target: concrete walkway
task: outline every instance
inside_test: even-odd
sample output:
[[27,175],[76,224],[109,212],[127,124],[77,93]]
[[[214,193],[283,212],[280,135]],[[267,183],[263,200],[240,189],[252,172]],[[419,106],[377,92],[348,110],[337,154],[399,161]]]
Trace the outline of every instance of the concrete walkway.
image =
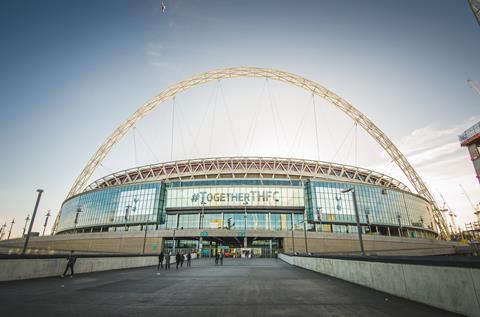
[[153,267],[77,275],[73,278],[62,278],[58,277],[0,283],[0,308],[3,316],[168,316],[280,316],[408,316],[456,316],[450,313],[389,295],[289,265],[279,260],[269,259],[225,259],[223,266],[215,266],[212,259],[193,260],[191,268],[184,267],[176,271],[174,266],[170,271],[161,270],[159,276]]

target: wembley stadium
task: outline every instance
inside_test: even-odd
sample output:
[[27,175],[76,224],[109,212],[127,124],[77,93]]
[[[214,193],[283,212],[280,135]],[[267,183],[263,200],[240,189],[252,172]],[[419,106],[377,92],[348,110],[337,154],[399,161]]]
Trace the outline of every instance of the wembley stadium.
[[187,230],[191,236],[176,239],[176,248],[198,248],[209,255],[218,244],[231,253],[246,248],[257,254],[283,249],[283,239],[291,236],[291,231],[318,233],[357,234],[353,195],[341,192],[354,187],[360,217],[361,229],[364,234],[415,238],[435,238],[438,234],[434,231],[430,204],[423,198],[410,192],[406,186],[393,178],[369,170],[326,162],[273,158],[213,158],[165,163],[134,168],[109,175],[90,184],[85,191],[66,200],[62,207],[57,234],[129,231],[172,231],[172,237],[166,239],[165,247],[173,247],[173,230]]
[[[269,256],[278,252],[316,252],[345,253],[360,252],[359,239],[369,254],[447,254],[455,252],[453,243],[449,242],[449,231],[440,209],[421,178],[407,159],[384,133],[359,110],[339,96],[315,82],[294,74],[274,69],[246,67],[213,70],[197,75],[177,83],[148,101],[117,127],[93,155],[73,184],[57,215],[51,236],[33,238],[31,244],[39,249],[155,253],[161,250],[196,251],[204,255],[211,255],[221,249],[227,254]],[[265,78],[295,86],[321,98],[344,113],[373,138],[404,174],[410,186],[390,176],[361,167],[316,160],[270,157],[221,157],[181,160],[135,167],[109,174],[91,182],[92,175],[118,141],[141,120],[162,103],[195,86],[210,82],[239,77]]]

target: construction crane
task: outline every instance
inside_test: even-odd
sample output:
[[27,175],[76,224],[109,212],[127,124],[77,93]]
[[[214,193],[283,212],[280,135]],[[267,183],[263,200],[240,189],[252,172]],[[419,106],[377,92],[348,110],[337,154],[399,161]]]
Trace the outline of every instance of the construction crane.
[[460,183],[459,185],[462,190],[464,195],[465,195],[469,202],[471,206],[474,211],[474,213],[476,216],[478,221],[480,222],[480,203],[476,205],[474,205],[474,204],[470,197],[467,193],[464,188]]
[[450,218],[450,228],[451,234],[457,233],[460,232],[460,228],[456,225],[455,219],[457,216],[450,206],[448,204],[445,199],[441,193],[439,193],[443,201],[443,208],[440,210],[443,212],[447,212],[448,210],[448,215]]

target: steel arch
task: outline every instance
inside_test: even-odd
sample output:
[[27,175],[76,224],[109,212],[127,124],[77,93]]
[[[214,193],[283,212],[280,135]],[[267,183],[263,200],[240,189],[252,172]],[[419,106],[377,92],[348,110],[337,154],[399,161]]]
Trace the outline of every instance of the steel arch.
[[113,146],[126,134],[128,130],[159,105],[168,99],[186,90],[198,85],[217,80],[242,77],[259,77],[278,81],[293,85],[308,91],[322,98],[338,108],[359,124],[365,131],[369,133],[388,154],[403,172],[419,195],[431,202],[433,209],[433,217],[443,238],[448,238],[448,228],[433,197],[423,181],[406,158],[386,135],[369,119],[362,113],[348,102],[330,90],[315,82],[291,73],[275,69],[251,67],[235,67],[209,71],[193,76],[170,87],[151,99],[138,109],[120,125],[116,129],[98,149],[75,181],[67,197],[68,198],[81,192],[96,168],[103,160]]

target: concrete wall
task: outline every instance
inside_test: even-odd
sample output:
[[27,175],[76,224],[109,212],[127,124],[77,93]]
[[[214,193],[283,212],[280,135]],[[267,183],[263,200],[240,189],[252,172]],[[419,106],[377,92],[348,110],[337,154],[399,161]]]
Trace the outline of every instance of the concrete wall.
[[[363,235],[364,245],[366,252],[370,254],[381,255],[386,255],[390,254],[399,255],[434,255],[455,254],[455,247],[462,244],[456,242],[417,238],[395,237],[371,235]],[[360,248],[357,234],[341,234],[313,232],[308,232],[307,237],[308,251],[312,253],[356,253],[360,252]],[[305,253],[305,243],[304,234],[301,230],[294,233],[294,242],[292,243],[291,231],[289,235],[285,236],[283,246],[284,252],[293,253],[295,247],[295,252],[301,253]]]
[[[0,259],[0,281],[6,281],[26,279],[56,276],[60,276],[65,270],[67,262],[67,258],[53,258],[49,259]],[[158,256],[140,256],[128,257],[130,256],[120,257],[78,257],[74,267],[75,274],[111,270],[151,266],[158,265]],[[175,264],[175,256],[171,256],[170,262]],[[192,259],[196,259],[196,255],[192,253]]]
[[469,316],[480,316],[480,269],[470,268],[390,263],[348,260],[325,258],[290,256],[280,253],[279,258],[291,264],[338,278],[411,300]]
[[[35,254],[35,249],[52,250],[73,250],[87,252],[105,252],[142,253],[144,237],[144,232],[106,232],[100,233],[70,234],[40,237],[31,237],[29,245]],[[424,255],[455,254],[455,248],[461,244],[454,242],[424,239],[420,239],[367,235],[363,236],[366,251],[371,254],[384,255],[390,254],[401,255]],[[308,240],[309,252],[318,253],[352,253],[359,252],[358,236],[354,234],[342,234],[319,232],[308,232]],[[293,253],[293,247],[291,231],[253,231],[247,230],[245,234],[249,237],[266,238],[277,238],[283,240],[283,248],[285,252]],[[145,253],[155,253],[160,252],[165,238],[173,235],[173,230],[157,230],[148,232],[145,249]],[[23,247],[24,239],[0,240],[0,252],[8,252],[11,248],[14,253]],[[208,233],[208,237],[237,237],[239,233],[235,230],[213,229],[203,229]],[[294,231],[294,238],[295,252],[305,252],[304,231]],[[177,230],[175,234],[177,238],[186,237],[199,237],[201,230],[195,229]]]
[[[37,250],[48,250],[57,251],[62,250],[66,251],[73,250],[83,252],[133,253],[141,254],[143,250],[144,236],[144,232],[127,232],[109,233],[95,233],[68,235],[62,235],[39,237],[31,237],[29,243],[27,253],[37,253]],[[160,253],[163,247],[163,236],[154,232],[149,233],[145,241],[145,253]],[[17,253],[23,249],[24,239],[13,239],[0,241],[0,247],[2,252],[6,253],[10,252]]]

